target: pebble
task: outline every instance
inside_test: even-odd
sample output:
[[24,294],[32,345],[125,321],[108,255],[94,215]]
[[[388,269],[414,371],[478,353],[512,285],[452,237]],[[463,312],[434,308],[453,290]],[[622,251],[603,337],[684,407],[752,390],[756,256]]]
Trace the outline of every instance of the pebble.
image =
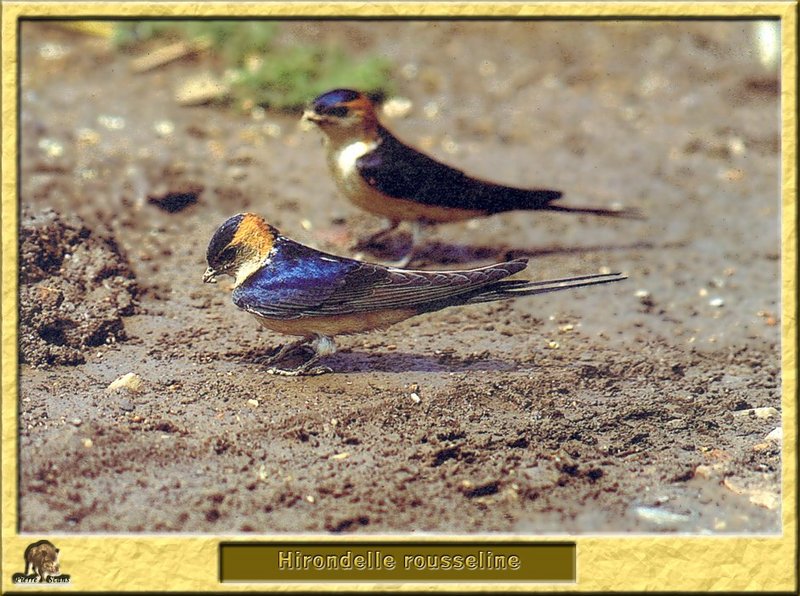
[[77,132],[76,139],[79,144],[84,145],[96,145],[100,140],[100,136],[95,130],[88,128],[80,128]]
[[268,122],[263,125],[262,128],[263,133],[268,137],[276,139],[282,137],[282,129],[281,125],[273,122]]
[[187,106],[201,105],[216,99],[220,99],[226,96],[229,91],[229,86],[216,78],[210,73],[203,74],[189,78],[182,83],[175,94],[175,99],[180,105]]
[[481,77],[487,77],[493,75],[497,72],[497,65],[493,61],[487,60],[482,60],[478,67],[478,71]]
[[69,54],[69,49],[60,44],[54,43],[46,43],[39,47],[39,54],[42,59],[49,60],[58,60],[63,58]]
[[114,380],[106,389],[107,392],[112,392],[119,389],[125,389],[132,392],[138,392],[142,389],[143,382],[142,378],[138,375],[132,372],[130,372]]
[[331,459],[336,460],[341,460],[346,459],[351,455],[347,452],[342,452],[331,456]]
[[782,442],[782,427],[778,427],[773,429],[770,433],[766,435],[765,439],[769,441],[774,441],[779,443]]
[[556,349],[560,348],[560,344],[556,341],[551,340],[550,342],[549,340],[547,347],[550,349]]
[[315,498],[313,495],[309,495],[306,497],[306,501],[313,504],[314,502],[315,504]]
[[79,418],[75,418],[71,420],[71,424],[77,427],[81,425],[82,424],[82,420]]
[[165,137],[173,134],[175,130],[175,126],[173,122],[169,120],[160,120],[154,124],[154,129],[156,133],[160,136]]
[[119,116],[104,115],[100,115],[97,119],[98,124],[110,130],[120,130],[125,128],[126,123],[125,119]]
[[134,403],[127,399],[124,399],[119,402],[119,406],[121,410],[128,412],[133,411],[135,408]]
[[411,400],[415,403],[419,403],[422,401],[421,400],[420,396],[416,393],[411,393],[410,396]]
[[426,104],[423,108],[423,112],[426,118],[431,119],[435,119],[438,115],[440,110],[439,105],[435,102],[431,101]]
[[247,171],[244,167],[240,166],[232,166],[228,168],[227,172],[227,176],[234,180],[240,180],[244,179],[247,175]]
[[93,442],[92,439],[88,438],[87,438],[82,441],[84,448],[90,448],[93,446]]
[[758,408],[754,408],[734,411],[733,416],[737,418],[747,416],[753,416],[760,419],[767,419],[779,415],[778,410],[772,407],[762,407]]
[[52,158],[59,157],[64,154],[64,148],[62,144],[52,139],[44,138],[39,141],[38,145],[39,149],[43,150],[47,156]]
[[774,492],[766,491],[755,491],[749,498],[750,502],[758,506],[771,510],[775,510],[780,506],[781,502],[780,496]]
[[407,63],[401,67],[400,71],[402,76],[408,80],[412,80],[418,76],[419,70],[418,66],[413,63]]
[[249,399],[247,402],[248,405],[252,407],[257,407],[260,405],[259,404],[258,400],[254,399]]
[[635,512],[639,518],[656,524],[661,526],[674,525],[689,521],[690,517],[687,515],[674,513],[663,509],[652,507],[640,506],[635,509]]
[[448,136],[445,136],[440,143],[442,150],[451,155],[458,153],[460,150],[460,146],[455,140]]
[[723,298],[717,297],[710,300],[709,303],[710,306],[719,308],[720,307],[724,306],[725,303]]
[[411,111],[413,104],[410,99],[402,97],[396,97],[388,100],[383,104],[382,109],[383,114],[389,119],[405,118]]

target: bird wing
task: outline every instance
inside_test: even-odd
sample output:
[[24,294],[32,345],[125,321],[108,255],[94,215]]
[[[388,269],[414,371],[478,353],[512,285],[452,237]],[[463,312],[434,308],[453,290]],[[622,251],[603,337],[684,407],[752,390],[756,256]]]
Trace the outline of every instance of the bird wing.
[[459,295],[470,295],[473,291],[519,271],[526,266],[524,259],[478,269],[459,271],[416,271],[396,269],[325,254],[292,242],[276,251],[268,263],[234,290],[232,298],[236,305],[250,312],[270,318],[281,319],[361,313],[383,310],[414,308],[425,310],[432,304],[459,303]]
[[356,160],[356,166],[363,179],[376,190],[395,198],[413,200],[424,204],[452,208],[475,210],[491,213],[520,208],[541,208],[562,195],[557,191],[519,189],[500,185],[468,176],[462,171],[444,164],[402,143],[383,127],[378,130],[380,141],[375,149]]

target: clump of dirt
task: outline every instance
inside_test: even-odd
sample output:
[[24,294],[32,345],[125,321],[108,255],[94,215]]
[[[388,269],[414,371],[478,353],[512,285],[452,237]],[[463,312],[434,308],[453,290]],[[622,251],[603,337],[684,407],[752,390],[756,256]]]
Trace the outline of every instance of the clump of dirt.
[[139,289],[126,257],[110,234],[90,230],[78,216],[64,217],[49,209],[33,214],[24,214],[20,232],[20,353],[22,362],[34,365],[77,364],[85,362],[84,348],[126,339],[122,317],[133,314]]

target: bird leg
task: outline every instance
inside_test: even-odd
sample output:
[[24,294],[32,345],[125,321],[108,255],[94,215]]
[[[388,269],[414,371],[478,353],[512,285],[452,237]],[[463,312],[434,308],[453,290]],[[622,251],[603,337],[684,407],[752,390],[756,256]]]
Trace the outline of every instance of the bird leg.
[[385,264],[388,266],[400,268],[405,268],[412,262],[417,253],[417,249],[427,235],[429,224],[424,221],[413,221],[411,224],[412,239],[411,244],[406,254],[399,260],[387,263]]
[[377,241],[396,229],[399,225],[400,221],[391,220],[387,220],[387,225],[382,228],[375,233],[368,237],[358,241],[353,247],[353,250],[362,250],[374,245]]
[[304,338],[297,341],[289,343],[279,347],[274,353],[259,360],[259,364],[269,365],[274,364],[298,351],[307,347],[311,347],[307,338]]
[[319,336],[311,342],[309,344],[306,339],[290,344],[298,348],[302,345],[310,347],[313,351],[310,357],[304,362],[298,366],[292,369],[284,369],[272,367],[266,371],[270,374],[284,376],[319,375],[332,372],[332,368],[325,366],[312,366],[323,357],[333,354],[336,350],[336,346],[333,339],[323,336]]

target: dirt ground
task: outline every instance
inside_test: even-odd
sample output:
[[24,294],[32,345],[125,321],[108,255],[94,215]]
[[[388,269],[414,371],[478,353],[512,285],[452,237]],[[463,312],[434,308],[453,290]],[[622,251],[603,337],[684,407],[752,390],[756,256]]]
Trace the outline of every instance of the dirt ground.
[[[647,217],[642,221],[520,211],[436,229],[416,266],[428,268],[475,266],[522,254],[532,258],[525,275],[534,280],[617,269],[630,275],[626,282],[503,303],[454,308],[407,321],[380,333],[340,339],[332,374],[306,378],[270,377],[257,358],[289,338],[271,335],[229,302],[229,284],[202,285],[206,245],[217,225],[238,211],[256,211],[295,240],[338,254],[382,223],[339,198],[327,172],[319,132],[298,129],[298,114],[178,106],[173,95],[186,76],[210,68],[206,57],[189,58],[147,73],[131,74],[130,57],[110,51],[103,41],[42,23],[23,24],[21,49],[20,528],[22,532],[381,533],[771,533],[780,531],[780,342],[779,86],[776,73],[759,63],[752,23],[744,22],[567,22],[326,22],[286,24],[286,37],[336,39],[356,55],[382,53],[393,62],[397,93],[413,102],[407,117],[384,120],[400,137],[474,174],[508,183],[562,189],[567,204],[638,207]],[[142,377],[138,391],[107,388],[127,372]]]

